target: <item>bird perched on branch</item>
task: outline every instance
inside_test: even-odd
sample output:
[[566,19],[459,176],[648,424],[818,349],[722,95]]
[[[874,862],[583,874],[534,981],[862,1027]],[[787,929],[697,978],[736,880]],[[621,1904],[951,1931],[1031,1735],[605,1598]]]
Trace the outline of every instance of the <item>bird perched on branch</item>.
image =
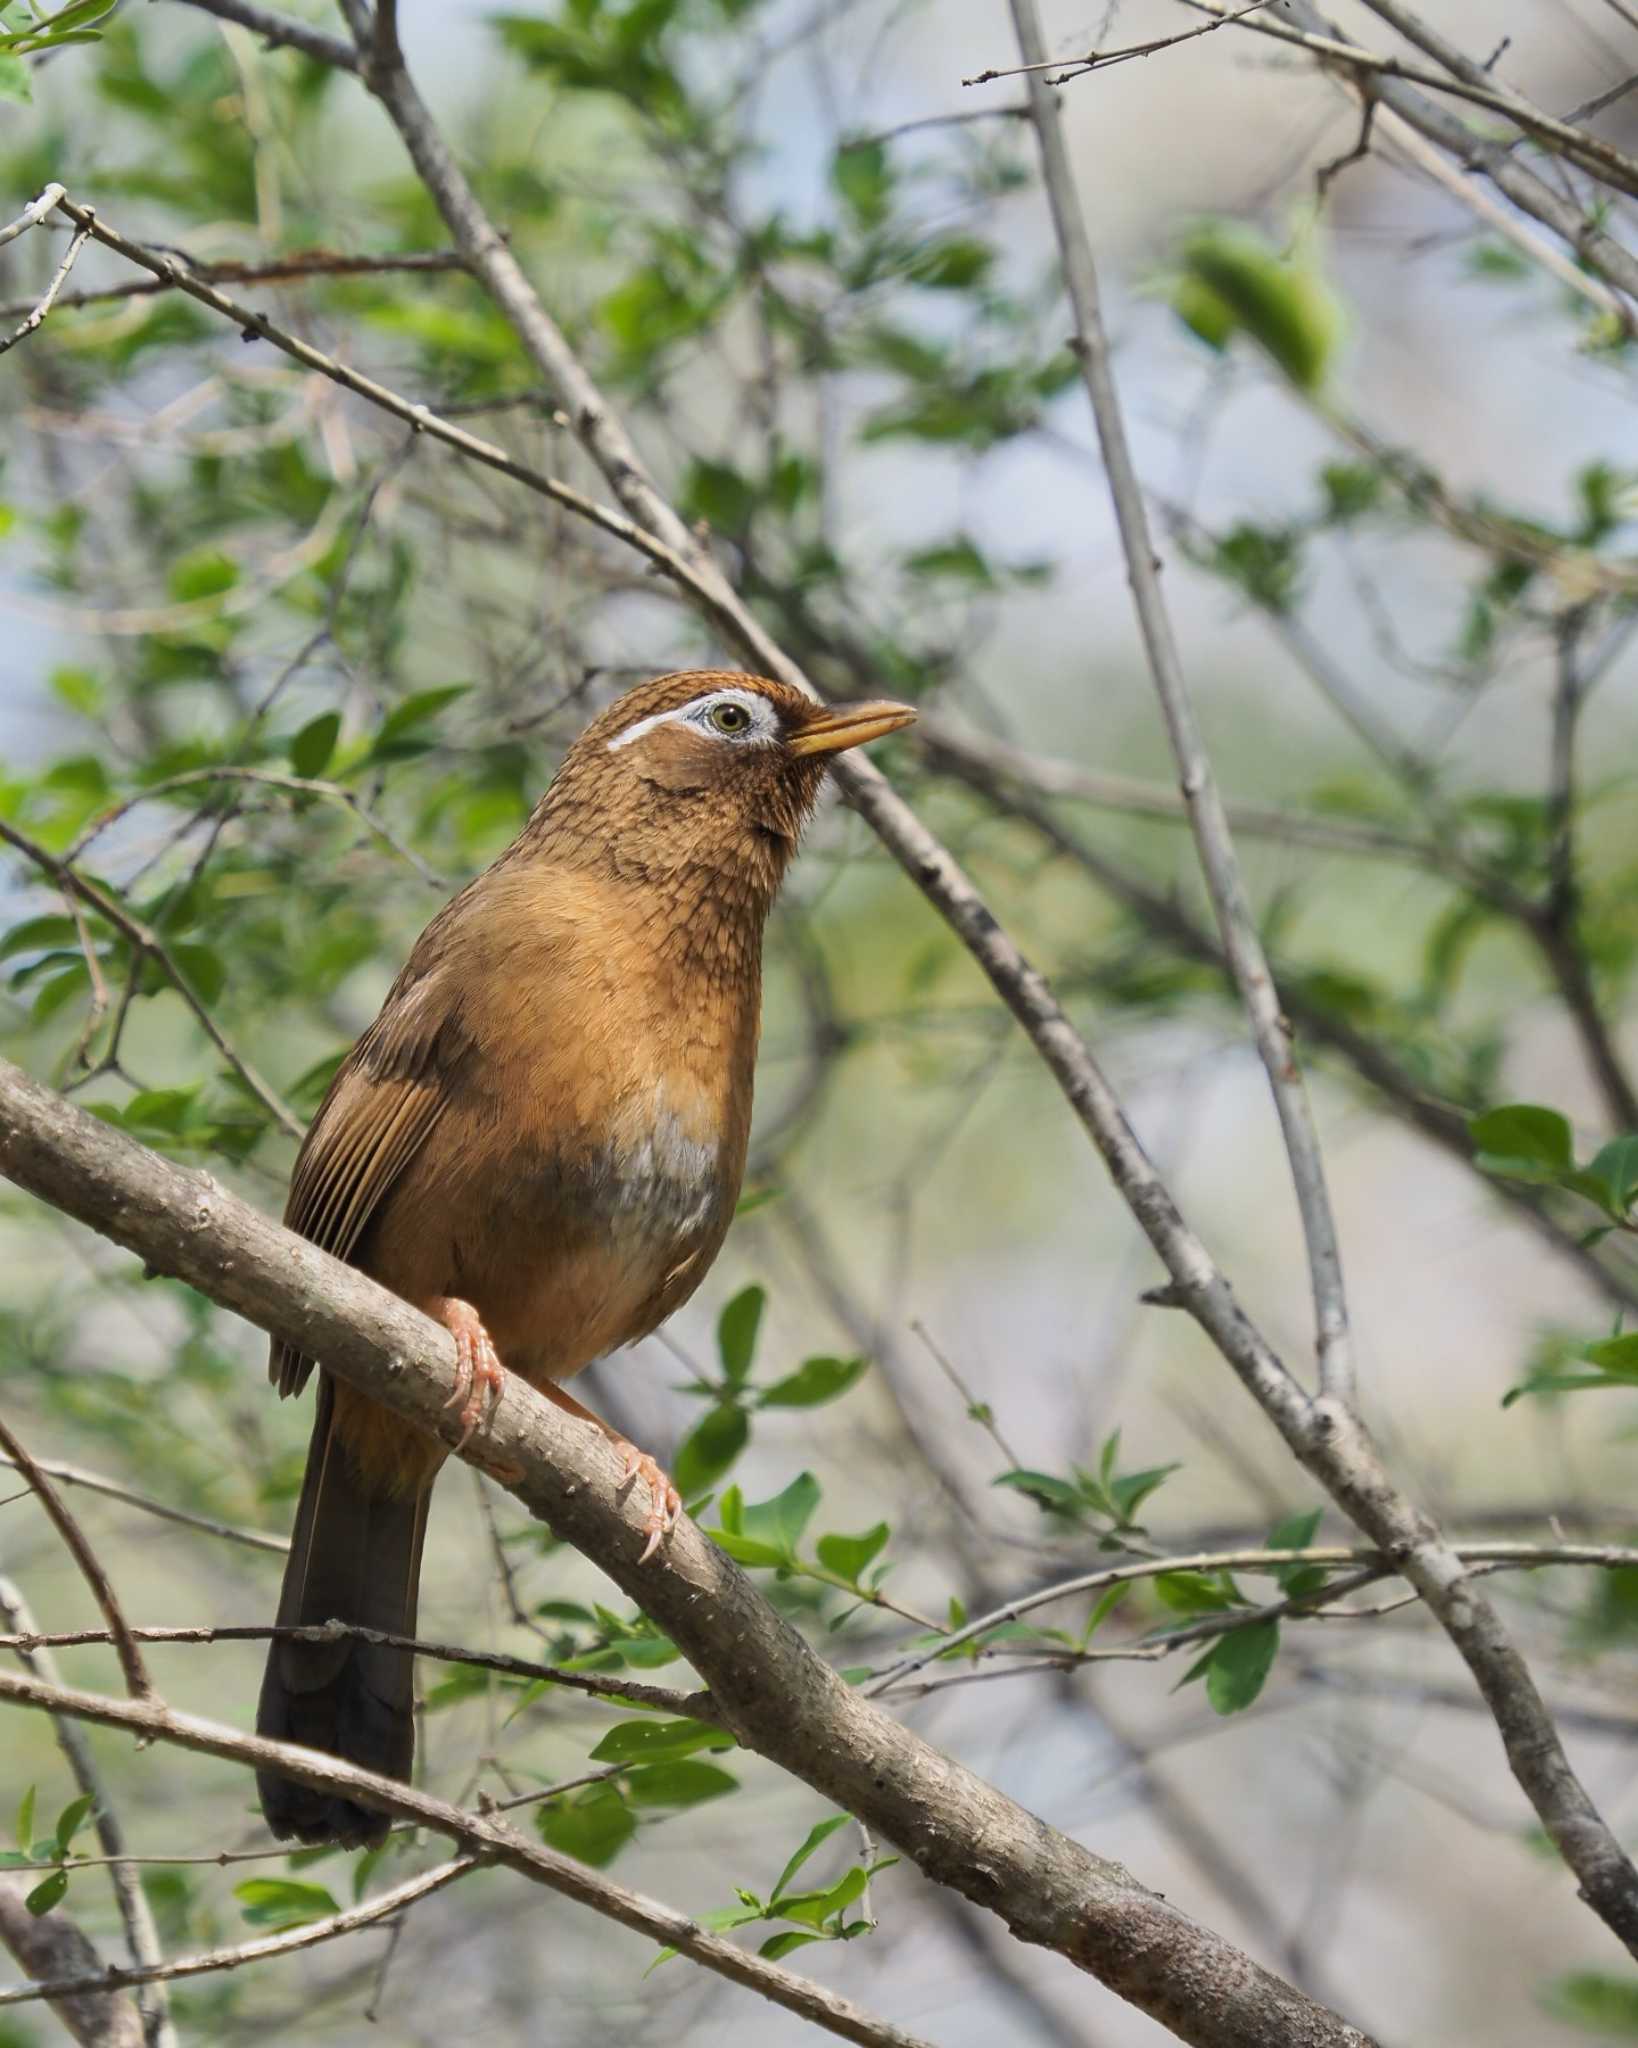
[[[288,1195],[286,1225],[368,1273],[442,1323],[456,1339],[461,1441],[479,1426],[510,1370],[608,1434],[649,1496],[647,1557],[681,1509],[661,1468],[562,1390],[562,1382],[596,1358],[651,1331],[694,1293],[720,1248],[737,1204],[749,1135],[764,922],[833,755],[909,724],[912,711],[888,701],[824,708],[771,679],[711,671],[667,675],[626,693],[581,734],[517,840],[427,926],[372,1024],[342,1063],[300,1149]],[[317,1410],[277,1618],[281,1627],[340,1622],[411,1637],[431,1482],[449,1451],[444,1442],[321,1370]],[[273,1643],[260,1698],[257,1730],[405,1779],[414,1757],[411,1653],[345,1639]],[[355,1845],[384,1837],[383,1815],[267,1771],[258,1777],[263,1809],[276,1836]],[[300,1391],[315,1362],[275,1341],[269,1374],[283,1395]]]

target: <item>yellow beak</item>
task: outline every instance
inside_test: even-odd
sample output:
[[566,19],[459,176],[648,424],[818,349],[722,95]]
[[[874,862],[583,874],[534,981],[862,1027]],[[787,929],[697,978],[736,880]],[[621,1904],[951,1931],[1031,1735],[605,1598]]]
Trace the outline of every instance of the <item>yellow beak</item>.
[[784,743],[791,754],[801,756],[836,753],[873,741],[913,723],[917,715],[913,708],[887,699],[832,707],[818,712]]

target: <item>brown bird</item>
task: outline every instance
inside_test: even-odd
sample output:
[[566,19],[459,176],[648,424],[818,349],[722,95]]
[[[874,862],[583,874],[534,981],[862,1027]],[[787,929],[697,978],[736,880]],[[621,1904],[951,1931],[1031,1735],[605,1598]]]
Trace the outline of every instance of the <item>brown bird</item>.
[[[647,1334],[694,1293],[719,1250],[738,1201],[749,1135],[765,918],[817,797],[829,757],[909,724],[914,712],[890,701],[825,708],[767,678],[709,671],[669,674],[626,693],[580,735],[516,841],[427,926],[372,1024],[343,1062],[299,1150],[284,1221],[443,1323],[457,1341],[462,1430],[471,1434],[510,1370],[606,1432],[650,1491],[649,1556],[681,1510],[676,1491],[656,1463],[562,1391],[561,1382],[604,1353]],[[448,1451],[443,1442],[321,1370],[317,1411],[277,1617],[281,1627],[338,1621],[413,1636],[430,1486]],[[257,1729],[404,1780],[413,1760],[412,1654],[355,1640],[274,1643],[260,1696]],[[265,1816],[277,1837],[355,1845],[384,1837],[384,1816],[266,1771],[258,1779]],[[315,1362],[275,1341],[269,1374],[283,1395],[301,1390]]]

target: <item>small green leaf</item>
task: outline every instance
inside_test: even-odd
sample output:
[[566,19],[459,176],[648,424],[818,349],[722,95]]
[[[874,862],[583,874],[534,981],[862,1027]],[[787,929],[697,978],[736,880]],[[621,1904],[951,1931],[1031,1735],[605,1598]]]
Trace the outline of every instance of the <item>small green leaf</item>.
[[725,1306],[719,1319],[717,1335],[719,1354],[724,1374],[730,1385],[737,1387],[744,1383],[753,1363],[759,1328],[766,1302],[766,1292],[760,1285],[751,1285],[740,1291]]
[[309,779],[319,777],[332,758],[339,735],[341,723],[340,715],[332,711],[318,715],[301,728],[289,741],[287,752],[293,771],[301,777]]
[[1585,1172],[1608,1192],[1608,1207],[1616,1216],[1624,1216],[1638,1192],[1638,1136],[1629,1134],[1616,1139],[1605,1145],[1588,1164]]
[[864,230],[880,226],[887,216],[892,190],[892,174],[886,145],[877,139],[843,143],[833,158],[831,177],[834,189],[856,225]]
[[863,1533],[853,1536],[837,1533],[820,1536],[817,1545],[818,1561],[828,1570],[853,1583],[882,1550],[889,1538],[890,1527],[884,1520]]
[[610,1782],[591,1787],[577,1795],[547,1802],[537,1813],[537,1830],[549,1847],[598,1869],[612,1862],[636,1831],[636,1818],[615,1784]]
[[1317,1508],[1310,1511],[1286,1516],[1271,1529],[1266,1540],[1266,1548],[1270,1550],[1302,1550],[1311,1546],[1323,1514],[1323,1509]]
[[1081,1493],[1070,1483],[1052,1475],[1026,1469],[1015,1469],[998,1476],[992,1483],[1022,1492],[1046,1512],[1071,1517],[1079,1517],[1085,1505]]
[[44,1915],[59,1903],[65,1895],[68,1888],[69,1878],[66,1870],[60,1869],[51,1873],[28,1893],[24,1903],[29,1913],[37,1917]]
[[826,1935],[797,1928],[780,1931],[760,1944],[757,1952],[760,1957],[771,1960],[778,1960],[801,1946],[827,1939]]
[[628,1798],[634,1806],[689,1807],[738,1790],[739,1781],[720,1767],[690,1757],[643,1765],[633,1769],[624,1780]]
[[864,1893],[869,1881],[867,1872],[860,1866],[853,1866],[832,1886],[823,1890],[796,1894],[776,1893],[769,1909],[781,1916],[815,1928],[853,1903]]
[[313,1923],[341,1911],[339,1905],[327,1887],[294,1879],[261,1877],[245,1880],[233,1887],[234,1896],[240,1900],[244,1918],[249,1924],[282,1930]]
[[32,86],[29,66],[20,56],[0,52],[0,101],[28,104],[32,101]]
[[1279,1627],[1276,1621],[1265,1619],[1228,1632],[1215,1646],[1206,1675],[1207,1696],[1216,1713],[1225,1715],[1246,1709],[1257,1697],[1269,1675],[1279,1646]]
[[691,1502],[710,1489],[728,1471],[745,1447],[751,1428],[745,1409],[732,1402],[712,1407],[682,1441],[671,1464],[672,1478],[682,1498]]
[[689,1718],[661,1720],[649,1717],[618,1722],[608,1729],[590,1754],[593,1761],[647,1763],[682,1758],[701,1748],[725,1750],[734,1746],[733,1737],[714,1725]]
[[846,1359],[818,1355],[808,1359],[792,1374],[761,1391],[758,1397],[759,1407],[803,1408],[817,1406],[837,1398],[855,1383],[866,1370],[868,1361],[861,1357]]
[[369,748],[366,758],[377,761],[403,757],[424,751],[428,743],[418,731],[445,707],[469,692],[472,685],[456,684],[420,691],[403,700],[384,718]]
[[86,1820],[95,1804],[95,1794],[84,1794],[69,1803],[58,1817],[55,1834],[58,1853],[66,1853],[75,1834]]
[[749,1567],[777,1567],[786,1565],[792,1560],[789,1552],[773,1544],[746,1537],[735,1531],[719,1528],[707,1532],[715,1543],[739,1564]]
[[1196,325],[1211,296],[1230,313],[1232,323],[1259,344],[1287,376],[1304,391],[1316,391],[1324,381],[1342,331],[1339,305],[1313,264],[1294,261],[1278,253],[1256,233],[1236,223],[1212,221],[1187,238],[1181,253],[1182,272],[1195,291],[1182,312],[1200,334],[1222,347],[1213,337],[1220,323]]
[[1511,1177],[1510,1168],[1516,1164],[1542,1169],[1554,1176],[1573,1167],[1573,1139],[1569,1123],[1559,1112],[1542,1105],[1512,1103],[1469,1120],[1468,1131],[1478,1156],[1477,1163],[1486,1170]]
[[850,1817],[844,1813],[835,1815],[816,1824],[783,1869],[771,1895],[773,1901],[779,1900],[794,1876],[827,1839],[847,1824]]
[[803,1533],[821,1498],[820,1485],[810,1472],[803,1471],[781,1493],[762,1503],[746,1504],[742,1510],[741,1527],[744,1537],[770,1546],[787,1557],[793,1558]]
[[1191,1570],[1176,1570],[1156,1575],[1152,1582],[1154,1592],[1164,1606],[1177,1613],[1191,1615],[1228,1610],[1239,1604],[1231,1585],[1226,1583],[1224,1575],[1211,1575]]
[[1582,1356],[1613,1378],[1638,1382],[1638,1331],[1588,1344],[1583,1349]]
[[1609,2037],[1638,2038],[1638,1986],[1626,1979],[1589,1971],[1567,1974],[1553,1981],[1546,1989],[1545,2001],[1555,2016],[1586,2029]]
[[14,1826],[14,1838],[22,1849],[26,1849],[32,1841],[37,1791],[36,1785],[31,1784],[21,1798]]

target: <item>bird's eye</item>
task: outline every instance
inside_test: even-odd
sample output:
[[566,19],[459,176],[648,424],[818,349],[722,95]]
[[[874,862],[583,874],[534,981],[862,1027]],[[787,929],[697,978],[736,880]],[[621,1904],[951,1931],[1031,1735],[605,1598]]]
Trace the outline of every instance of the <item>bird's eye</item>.
[[721,734],[735,736],[748,730],[752,723],[751,712],[743,705],[733,701],[725,701],[712,706],[707,715],[711,726]]

